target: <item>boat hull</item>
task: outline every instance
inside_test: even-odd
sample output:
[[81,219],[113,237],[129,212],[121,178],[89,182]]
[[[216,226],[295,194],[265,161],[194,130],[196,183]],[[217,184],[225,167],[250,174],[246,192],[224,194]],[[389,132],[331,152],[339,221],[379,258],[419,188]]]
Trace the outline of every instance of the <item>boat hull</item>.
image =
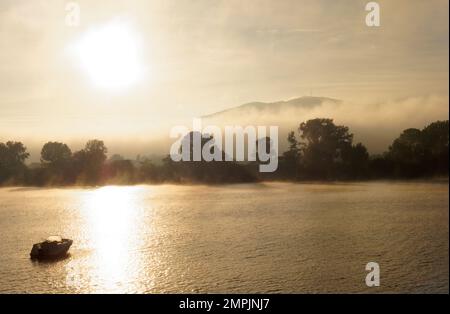
[[34,244],[32,249],[30,253],[30,259],[55,259],[60,258],[66,256],[69,249],[73,242],[72,240],[68,239],[64,239],[60,242],[56,243],[49,242],[51,243],[45,242]]

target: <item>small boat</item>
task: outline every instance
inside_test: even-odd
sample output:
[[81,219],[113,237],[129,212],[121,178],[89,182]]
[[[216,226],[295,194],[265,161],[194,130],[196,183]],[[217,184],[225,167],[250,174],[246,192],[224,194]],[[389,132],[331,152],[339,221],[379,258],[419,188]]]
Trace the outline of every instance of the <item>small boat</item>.
[[71,239],[65,239],[59,236],[51,236],[44,241],[40,243],[34,244],[30,253],[30,257],[33,259],[55,259],[60,258],[65,256],[73,242]]

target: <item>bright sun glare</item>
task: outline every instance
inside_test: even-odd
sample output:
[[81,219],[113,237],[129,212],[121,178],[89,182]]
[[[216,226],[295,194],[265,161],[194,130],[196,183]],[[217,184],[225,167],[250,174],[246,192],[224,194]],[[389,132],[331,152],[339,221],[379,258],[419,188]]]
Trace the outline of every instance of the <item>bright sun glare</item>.
[[141,78],[142,72],[142,66],[139,59],[140,51],[140,44],[137,34],[127,25],[115,22],[88,31],[77,43],[75,47],[76,54],[79,59],[84,70],[95,85],[104,88],[113,89],[129,87],[134,84]]

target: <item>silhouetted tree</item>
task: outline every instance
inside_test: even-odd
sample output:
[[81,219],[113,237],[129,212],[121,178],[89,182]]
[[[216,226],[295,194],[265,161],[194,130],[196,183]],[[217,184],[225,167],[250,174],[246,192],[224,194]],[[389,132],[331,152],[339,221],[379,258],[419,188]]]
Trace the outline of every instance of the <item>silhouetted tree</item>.
[[298,178],[299,174],[301,153],[301,143],[298,142],[295,136],[295,132],[291,131],[288,135],[287,140],[289,145],[288,150],[283,153],[281,158],[279,167],[281,174],[284,178],[294,179]]
[[448,120],[444,121],[437,121],[425,127],[422,131],[422,138],[423,144],[425,148],[426,154],[426,161],[429,166],[427,170],[429,174],[436,175],[448,175],[449,171],[449,121]]
[[384,178],[384,179],[393,177],[394,169],[394,165],[392,161],[388,157],[388,153],[384,152],[386,153],[374,155],[369,158],[369,178],[376,179],[380,178]]
[[343,160],[342,152],[349,149],[352,144],[353,134],[349,133],[348,127],[344,126],[336,126],[332,119],[313,119],[300,124],[299,129],[301,138],[304,142],[303,153],[303,158],[304,170],[309,177],[317,179],[330,179],[335,177],[336,172],[338,165]]
[[359,143],[358,144],[345,147],[341,152],[342,160],[342,171],[340,175],[341,178],[352,179],[364,179],[368,177],[369,171],[369,154],[366,148],[363,144]]
[[0,184],[9,181],[18,182],[23,181],[26,169],[25,162],[29,155],[25,146],[20,142],[9,141],[5,144],[0,142]]
[[102,172],[104,163],[107,157],[106,155],[107,149],[103,141],[97,140],[89,140],[86,144],[84,149],[73,154],[73,158],[74,162],[74,166],[80,174],[79,179],[80,183],[97,184],[101,181],[102,177]]
[[[103,141],[97,140],[88,141],[83,149],[72,154],[70,149],[65,143],[49,142],[44,145],[41,151],[41,165],[26,167],[25,162],[29,155],[24,145],[19,142],[0,143],[0,184],[58,185],[75,183],[88,184],[116,183],[121,184],[129,184],[141,182],[174,182],[223,183],[252,182],[257,180],[342,179],[387,178],[409,178],[431,176],[448,176],[449,121],[437,121],[421,129],[406,129],[393,142],[388,151],[380,155],[369,156],[366,147],[360,143],[353,145],[353,136],[349,131],[348,127],[335,125],[332,119],[312,119],[300,124],[299,129],[300,140],[297,140],[294,132],[290,132],[287,139],[289,145],[287,151],[282,154],[279,163],[279,170],[273,173],[260,173],[258,169],[262,158],[256,154],[257,162],[238,162],[208,161],[201,157],[201,161],[193,161],[193,131],[183,139],[191,161],[174,162],[168,155],[159,166],[146,158],[139,158],[135,161],[128,160],[119,155],[114,155],[106,162],[107,149]],[[225,153],[215,144],[213,136],[203,137],[200,133],[201,150],[225,158]],[[257,141],[256,150],[264,143],[267,153],[272,153],[273,146],[269,138],[263,138]]]
[[70,162],[72,155],[70,148],[66,144],[57,142],[47,142],[43,147],[41,151],[41,162],[51,166],[57,168]]
[[70,149],[66,144],[57,142],[47,142],[43,147],[41,151],[41,162],[44,168],[41,172],[41,175],[46,177],[45,180],[49,184],[62,184],[73,183],[75,176],[73,172],[72,165],[72,153]]
[[404,130],[398,138],[394,140],[393,144],[389,148],[388,153],[386,157],[392,162],[394,175],[398,177],[413,177],[437,175],[448,175],[448,154],[449,132],[449,126],[448,121],[438,121],[433,123],[421,130],[413,128]]
[[411,128],[403,131],[399,138],[395,139],[393,143],[389,148],[389,152],[388,157],[395,163],[395,175],[400,176],[414,177],[424,173],[423,161],[425,160],[425,147],[422,140],[422,134],[419,129]]

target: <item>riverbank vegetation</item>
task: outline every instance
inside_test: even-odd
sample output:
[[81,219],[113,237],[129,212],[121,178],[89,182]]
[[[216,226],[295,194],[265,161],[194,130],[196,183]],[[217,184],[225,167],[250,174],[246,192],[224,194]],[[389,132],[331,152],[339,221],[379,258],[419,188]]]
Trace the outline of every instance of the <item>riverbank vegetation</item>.
[[258,168],[259,162],[173,162],[168,155],[161,162],[139,157],[133,160],[114,155],[107,157],[108,149],[102,140],[89,140],[83,149],[73,152],[67,144],[56,142],[48,142],[42,147],[40,164],[27,165],[26,162],[30,155],[23,143],[12,141],[0,144],[0,185],[51,186],[122,184],[157,183],[171,182],[176,183],[209,183],[213,184],[280,180],[296,181],[311,180],[359,180],[382,179],[409,179],[439,177],[448,177],[449,120],[434,122],[420,130],[413,128],[404,130],[392,143],[385,153],[371,156],[362,143],[354,143],[353,136],[348,127],[336,125],[332,119],[313,119],[301,123],[296,131],[290,132],[287,139],[289,145],[288,150],[280,154],[278,170],[272,173],[259,173]]

